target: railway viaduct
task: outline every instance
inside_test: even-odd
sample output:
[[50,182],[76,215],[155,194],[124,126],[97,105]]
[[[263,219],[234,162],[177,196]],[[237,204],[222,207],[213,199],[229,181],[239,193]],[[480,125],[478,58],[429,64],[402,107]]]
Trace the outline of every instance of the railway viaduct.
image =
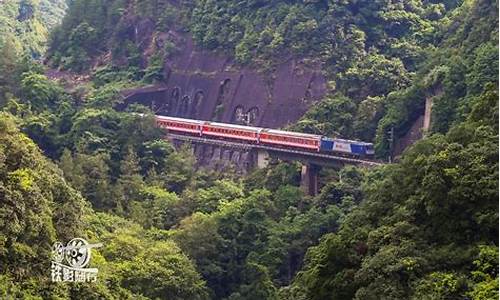
[[[168,134],[167,138],[176,141],[188,142],[193,144],[210,145],[224,149],[234,149],[248,151],[254,159],[250,164],[255,167],[262,168],[266,167],[270,159],[276,158],[286,161],[299,161],[303,164],[301,175],[301,185],[304,192],[310,195],[316,195],[318,191],[318,173],[322,167],[341,167],[345,165],[358,165],[370,167],[383,164],[375,161],[351,158],[327,154],[293,150],[267,146],[224,141],[220,140],[172,134]],[[204,102],[214,93],[203,94],[203,91],[195,93],[193,97],[186,96],[180,97],[182,93],[178,86],[171,90],[166,86],[150,86],[135,90],[122,91],[123,103],[118,106],[117,110],[122,110],[131,103],[138,103],[149,107],[154,113],[163,115],[205,120],[212,120],[214,116],[210,115],[210,111],[215,113],[216,102],[210,102],[212,109],[199,105]],[[273,128],[278,127],[285,121],[274,118],[266,118],[262,115],[259,116],[259,109],[251,109],[245,114],[239,113],[237,105],[233,112],[228,110],[220,121],[228,123],[238,123],[240,115],[248,115],[248,125]],[[226,94],[227,83],[229,79],[220,82],[219,93]],[[283,105],[272,111],[280,111],[280,115],[289,115],[289,112],[282,114],[283,109],[289,106]],[[305,109],[301,108],[292,119],[287,121],[295,120],[302,115]],[[292,92],[296,92],[293,88]]]
[[377,161],[355,158],[346,157],[329,154],[312,152],[261,145],[252,144],[194,136],[184,135],[179,134],[167,133],[166,138],[173,141],[180,141],[195,144],[206,144],[228,148],[248,151],[253,153],[254,160],[253,165],[258,168],[264,168],[269,164],[269,160],[275,158],[285,161],[298,161],[302,163],[301,180],[301,187],[306,194],[314,196],[318,193],[318,174],[322,167],[341,167],[345,165],[358,165],[367,167],[371,167],[383,164]]

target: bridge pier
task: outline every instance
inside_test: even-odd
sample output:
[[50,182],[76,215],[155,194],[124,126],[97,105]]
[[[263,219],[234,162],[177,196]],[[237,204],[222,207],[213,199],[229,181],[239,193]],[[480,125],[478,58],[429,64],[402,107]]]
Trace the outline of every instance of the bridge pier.
[[268,151],[263,150],[259,149],[258,151],[257,149],[257,168],[260,169],[266,168],[269,164],[269,162],[270,156]]
[[301,188],[303,192],[307,195],[314,196],[318,194],[318,174],[321,167],[317,165],[308,163],[302,166],[301,177]]
[[205,144],[214,146],[210,153],[211,158],[215,156],[219,159],[230,159],[233,157],[229,155],[220,158],[220,147],[224,147],[234,149],[239,149],[246,152],[247,163],[242,164],[249,170],[256,167],[260,169],[266,168],[269,165],[271,158],[286,161],[300,161],[304,164],[301,171],[301,190],[307,195],[315,196],[319,193],[318,174],[322,167],[331,167],[340,168],[348,164],[365,166],[366,167],[381,165],[380,162],[351,157],[337,156],[322,153],[274,147],[265,145],[257,145],[240,142],[229,141],[169,133],[167,138],[173,141],[183,141],[187,142]]

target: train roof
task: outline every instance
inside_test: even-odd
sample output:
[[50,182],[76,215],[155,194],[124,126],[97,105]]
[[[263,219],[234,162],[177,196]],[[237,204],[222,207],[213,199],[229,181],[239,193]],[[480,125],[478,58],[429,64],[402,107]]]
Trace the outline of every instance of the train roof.
[[269,133],[285,135],[297,137],[307,138],[311,138],[318,139],[322,137],[319,135],[310,134],[304,133],[294,132],[281,130],[271,129],[264,129],[265,132],[269,132]]
[[210,125],[220,127],[227,127],[231,128],[236,129],[251,131],[259,131],[263,129],[264,128],[248,126],[234,124],[226,123],[210,122],[206,122],[207,125]]
[[338,138],[333,138],[319,135],[303,133],[287,131],[275,129],[247,126],[234,124],[213,122],[207,121],[203,121],[191,119],[166,116],[155,115],[156,118],[164,120],[168,120],[180,122],[185,122],[194,123],[200,125],[206,124],[209,125],[220,127],[232,128],[237,129],[256,132],[261,131],[277,134],[285,135],[295,137],[309,138],[320,139],[318,138],[326,139],[334,141],[339,141],[348,143],[352,143],[366,145],[373,145],[373,143],[367,143],[367,142],[351,140]]
[[205,123],[206,121],[195,120],[193,119],[180,118],[167,116],[155,115],[156,118],[163,120],[168,120],[180,122],[184,122],[195,123],[201,125]]
[[322,137],[325,139],[327,139],[333,141],[339,141],[349,143],[353,143],[367,145],[373,145],[373,143],[371,143],[360,141],[351,140],[338,138],[326,137]]

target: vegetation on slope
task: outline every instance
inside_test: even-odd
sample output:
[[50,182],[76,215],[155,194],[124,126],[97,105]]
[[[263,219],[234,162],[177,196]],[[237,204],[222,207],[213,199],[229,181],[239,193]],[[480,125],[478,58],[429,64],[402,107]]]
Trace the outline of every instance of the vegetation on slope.
[[[31,289],[25,289],[23,284],[15,285],[8,283],[12,271],[8,269],[1,270],[6,279],[2,287],[4,292],[31,295],[56,294],[64,298],[76,295],[87,298],[136,299],[139,295],[147,299],[167,297],[178,298],[276,298],[278,287],[289,283],[298,269],[308,247],[314,244],[320,236],[337,228],[341,219],[360,199],[361,193],[357,187],[361,176],[357,170],[351,170],[343,175],[344,180],[353,180],[331,189],[345,189],[345,195],[330,200],[327,196],[312,200],[302,196],[297,184],[298,165],[280,165],[264,170],[245,180],[235,180],[229,170],[224,179],[221,174],[202,170],[194,171],[194,161],[188,149],[175,150],[169,143],[160,139],[162,133],[155,129],[151,118],[112,110],[113,97],[88,96],[81,102],[77,96],[68,93],[39,73],[41,68],[22,61],[14,81],[23,83],[19,89],[11,89],[12,93],[3,109],[17,116],[18,125],[41,146],[49,156],[56,158],[67,182],[78,190],[97,213],[91,211],[78,215],[85,220],[79,228],[84,229],[84,236],[105,243],[106,247],[99,251],[94,263],[102,270],[99,284],[91,287],[60,288],[55,291],[43,284],[43,272],[37,276],[31,271],[25,275],[33,279]],[[177,274],[184,285],[178,286],[168,274]],[[153,290],[144,281],[156,285]],[[48,260],[35,254],[36,259]],[[180,262],[169,268],[172,261]],[[194,262],[196,269],[186,257]]]
[[[175,41],[168,41],[160,48],[154,46],[152,55],[141,37],[136,36],[133,29],[139,28],[140,20],[148,20],[153,27],[153,41],[162,32],[188,30],[200,47],[224,51],[242,65],[250,62],[272,72],[273,65],[291,57],[301,57],[321,65],[330,80],[330,89],[323,102],[311,109],[293,128],[304,132],[318,133],[377,142],[377,154],[386,159],[390,152],[388,138],[389,131],[394,128],[396,138],[402,137],[423,112],[426,97],[437,96],[433,119],[433,131],[444,133],[465,107],[451,99],[463,99],[458,101],[466,104],[468,96],[480,93],[485,82],[494,79],[496,42],[498,18],[496,2],[478,1],[413,1],[407,2],[359,1],[355,3],[339,1],[194,1],[173,5],[169,0],[136,2],[121,0],[106,6],[102,1],[75,1],[71,6],[63,25],[54,32],[49,53],[50,60],[55,66],[81,71],[96,65],[98,59],[105,57],[105,67],[95,71],[95,76],[101,78],[153,81],[162,79],[163,62],[175,51]],[[468,75],[473,72],[484,72],[475,79]]]
[[295,293],[304,293],[304,299],[461,299],[467,296],[473,299],[495,299],[498,295],[498,92],[490,85],[476,100],[471,113],[466,121],[455,126],[445,135],[437,134],[416,144],[404,157],[399,164],[381,169],[374,173],[363,189],[366,196],[363,203],[349,215],[337,233],[324,236],[319,246],[310,249],[306,265],[292,286]]
[[[7,44],[0,44],[0,178],[0,220],[10,220],[0,224],[0,297],[34,298],[137,299],[489,299],[498,298],[498,94],[497,2],[485,1],[407,2],[401,7],[391,2],[362,1],[357,4],[335,1],[256,1],[237,4],[233,1],[207,1],[183,2],[180,8],[163,1],[76,1],[52,40],[52,62],[80,71],[102,52],[112,51],[114,63],[94,72],[92,83],[67,91],[43,75],[44,67],[22,57]],[[303,195],[298,186],[300,165],[277,163],[239,179],[231,168],[219,173],[196,168],[190,148],[175,149],[154,126],[147,108],[137,106],[120,113],[113,109],[121,100],[118,89],[146,76],[156,77],[163,57],[173,49],[165,46],[146,69],[139,46],[123,29],[128,28],[126,11],[152,19],[158,31],[188,24],[201,46],[227,50],[237,56],[256,37],[272,34],[248,54],[253,61],[273,61],[278,53],[266,46],[279,36],[275,43],[290,50],[290,54],[321,56],[324,47],[336,47],[336,54],[348,56],[323,61],[332,72],[332,90],[322,103],[312,108],[296,126],[302,130],[370,139],[376,137],[379,153],[386,155],[386,129],[393,126],[401,134],[420,111],[427,95],[434,96],[432,132],[404,154],[399,163],[367,171],[350,167],[334,172],[324,170],[321,175],[321,193],[314,198]],[[105,243],[96,253],[92,264],[100,269],[99,280],[95,285],[54,285],[47,282],[50,247],[54,240],[66,241],[74,235]],[[199,33],[202,25],[213,32],[207,37]],[[305,30],[313,43],[299,34]],[[178,18],[171,17],[172,11],[182,12]]]
[[[126,113],[117,113],[109,109],[77,108],[70,94],[38,72],[40,67],[25,65],[16,67],[27,72],[17,72],[22,86],[13,92],[22,99],[11,95],[0,116],[0,213],[3,221],[0,225],[0,297],[40,299],[53,298],[70,299],[75,297],[89,299],[153,299],[167,297],[171,299],[206,299],[208,292],[204,282],[191,261],[167,235],[155,229],[148,230],[137,224],[113,215],[120,215],[142,223],[147,228],[166,228],[171,222],[165,215],[171,208],[170,199],[177,197],[159,187],[144,184],[134,161],[133,148],[141,145],[146,153],[142,158],[146,168],[155,168],[164,176],[164,170],[156,166],[169,162],[167,168],[172,168],[174,159],[178,159],[177,172],[167,172],[174,177],[169,183],[182,185],[188,165],[179,156],[165,157],[165,151],[174,151],[170,145],[158,140],[159,132],[153,126],[152,119]],[[103,241],[107,246],[96,254],[93,264],[100,269],[98,284],[93,285],[57,285],[49,282],[52,245],[56,240],[66,242],[75,237],[82,237],[96,242]],[[32,140],[19,131],[18,127],[33,137],[48,155],[61,156],[60,169],[46,159]],[[157,209],[153,224],[147,224],[150,209]],[[125,150],[123,162],[119,155],[122,145]],[[114,177],[113,171],[118,172],[118,178]],[[112,215],[94,211],[106,211]]]
[[66,7],[66,0],[10,0],[0,2],[0,45],[5,44],[19,52],[25,52],[29,55],[38,58],[44,53],[48,36],[48,31],[60,22],[64,14]]

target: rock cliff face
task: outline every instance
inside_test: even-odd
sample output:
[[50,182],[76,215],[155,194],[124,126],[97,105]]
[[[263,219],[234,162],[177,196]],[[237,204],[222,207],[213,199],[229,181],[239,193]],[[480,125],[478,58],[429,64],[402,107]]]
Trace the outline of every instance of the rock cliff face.
[[231,59],[221,54],[197,49],[189,36],[185,36],[178,54],[168,59],[165,67],[164,82],[157,86],[131,90],[124,92],[127,103],[138,102],[152,107],[158,114],[224,122],[236,123],[275,128],[282,127],[299,119],[312,104],[320,100],[326,91],[326,81],[319,68],[308,66],[302,61],[297,59],[291,59],[277,66],[274,72],[264,73],[250,67],[239,67],[233,63]]
[[[172,116],[273,128],[280,128],[297,121],[309,107],[321,99],[326,92],[326,80],[319,67],[312,66],[299,59],[291,59],[277,66],[273,72],[264,73],[250,66],[242,67],[235,65],[231,58],[219,53],[197,49],[189,35],[185,34],[170,33],[170,39],[175,39],[178,49],[177,54],[168,58],[164,68],[164,81],[157,85],[124,91],[125,104],[140,103],[150,107],[158,114]],[[253,164],[251,153],[205,145],[195,145],[194,152],[200,165],[221,170],[232,166],[244,174]],[[146,23],[139,24],[134,32],[142,41],[145,54],[152,43],[161,43],[161,37],[153,39]]]

